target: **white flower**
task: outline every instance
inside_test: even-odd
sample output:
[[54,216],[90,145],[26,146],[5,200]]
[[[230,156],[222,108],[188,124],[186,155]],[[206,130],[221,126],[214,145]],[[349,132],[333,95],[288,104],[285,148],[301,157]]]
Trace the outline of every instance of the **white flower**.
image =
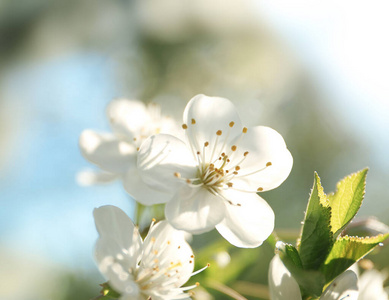
[[[302,298],[299,286],[298,284],[289,271],[285,266],[279,256],[275,255],[270,264],[268,281],[269,281],[270,296],[271,300],[301,300]],[[347,271],[338,276],[327,288],[320,297],[320,300],[357,300],[358,296],[357,275],[352,271],[347,269]]]
[[101,168],[101,172],[84,171],[78,174],[78,180],[80,184],[85,185],[108,182],[118,178],[122,178],[124,186],[128,193],[141,203],[154,204],[164,202],[165,194],[151,189],[143,183],[138,174],[136,164],[137,150],[145,139],[151,135],[163,132],[175,131],[175,124],[172,119],[161,116],[160,107],[155,104],[146,105],[139,101],[123,99],[117,99],[110,102],[107,108],[107,114],[113,133],[101,133],[91,130],[86,130],[82,132],[79,141],[80,148],[83,155],[87,160]]
[[192,249],[185,240],[183,232],[178,231],[171,227],[168,222],[164,221],[152,225],[146,238],[142,241],[137,228],[123,211],[114,206],[104,206],[94,210],[94,217],[99,236],[95,250],[95,258],[101,272],[108,280],[111,287],[121,294],[120,300],[145,300],[149,297],[154,300],[190,299],[189,294],[183,292],[198,286],[181,287],[190,277],[203,269],[193,273],[194,259]]
[[155,189],[172,195],[165,207],[165,217],[175,228],[197,234],[216,228],[229,242],[239,247],[257,247],[271,234],[274,227],[274,214],[270,206],[258,196],[257,192],[270,190],[280,185],[289,176],[293,160],[280,134],[268,127],[259,126],[247,129],[242,124],[233,104],[228,99],[198,95],[189,102],[184,112],[184,125],[187,142],[166,134],[155,135],[147,139],[141,146],[138,157],[139,172],[144,182]]

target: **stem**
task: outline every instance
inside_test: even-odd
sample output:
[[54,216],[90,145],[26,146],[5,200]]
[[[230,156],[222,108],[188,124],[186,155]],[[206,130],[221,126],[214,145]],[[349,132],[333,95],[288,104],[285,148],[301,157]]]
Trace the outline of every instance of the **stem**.
[[244,297],[234,290],[227,286],[217,281],[213,280],[208,280],[207,283],[208,286],[236,300],[246,300],[248,299]]

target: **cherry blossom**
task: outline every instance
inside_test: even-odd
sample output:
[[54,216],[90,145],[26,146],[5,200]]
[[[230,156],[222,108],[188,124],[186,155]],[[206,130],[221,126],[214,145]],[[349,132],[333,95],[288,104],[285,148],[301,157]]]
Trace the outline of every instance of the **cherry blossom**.
[[184,292],[194,288],[199,284],[186,287],[180,287],[192,276],[204,270],[207,266],[193,273],[194,263],[194,256],[191,248],[184,238],[184,233],[176,230],[170,226],[168,222],[162,221],[151,225],[147,236],[143,241],[136,227],[128,216],[120,209],[114,206],[103,206],[94,210],[94,217],[99,237],[95,249],[95,258],[101,272],[108,280],[110,286],[117,292],[121,294],[120,300],[144,300],[148,299],[159,300],[190,299],[190,294]]
[[149,137],[140,148],[138,158],[139,172],[144,182],[154,189],[171,195],[167,202],[165,209],[165,217],[175,228],[197,234],[208,231],[216,227],[220,234],[232,244],[239,247],[257,247],[270,235],[274,227],[274,213],[270,206],[256,193],[277,188],[288,176],[292,168],[293,160],[281,135],[273,129],[263,126],[248,128],[243,126],[234,106],[228,99],[198,95],[189,101],[184,112],[184,122],[183,127],[186,137],[186,142],[167,134],[160,134]]
[[139,101],[124,99],[117,99],[110,102],[106,112],[112,129],[112,133],[101,133],[90,129],[82,131],[79,141],[81,152],[86,159],[99,167],[102,171],[97,171],[86,170],[79,173],[77,177],[78,181],[81,185],[89,185],[99,183],[106,183],[121,177],[123,184],[128,193],[141,203],[153,204],[165,202],[166,195],[149,188],[140,178],[136,167],[137,151],[144,140],[151,135],[163,132],[174,132],[176,129],[176,123],[172,119],[161,115],[160,107],[156,104],[152,103],[147,105]]

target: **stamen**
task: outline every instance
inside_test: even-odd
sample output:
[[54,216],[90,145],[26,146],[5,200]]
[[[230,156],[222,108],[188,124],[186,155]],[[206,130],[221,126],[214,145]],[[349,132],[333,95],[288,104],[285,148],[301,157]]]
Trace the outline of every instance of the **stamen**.
[[216,135],[221,136],[222,135],[222,131],[220,130],[219,129],[216,133]]
[[241,170],[240,169],[240,166],[236,166],[235,169],[237,171]]
[[188,128],[189,127],[185,124],[183,124],[182,127],[184,130]]
[[264,188],[260,187],[256,190],[259,192],[263,191],[263,189]]
[[234,126],[234,122],[232,120],[229,124],[230,127],[232,128]]
[[181,291],[185,291],[196,288],[197,287],[200,285],[197,281],[196,284],[189,286],[180,288]]
[[177,172],[175,172],[174,175],[175,177],[180,178],[181,178],[181,174]]
[[210,265],[208,262],[207,265],[204,267],[194,272],[190,275],[191,277],[198,274],[203,271],[209,267],[210,267]]
[[247,156],[249,153],[247,150],[244,154],[244,156]]
[[236,145],[233,145],[231,148],[232,151],[236,151],[237,147]]
[[195,118],[194,120],[192,117],[191,122],[191,124],[194,124],[192,125],[196,124]]
[[247,133],[248,130],[245,126],[242,131],[243,133]]
[[204,144],[204,147],[206,147],[210,144],[209,143],[207,140]]
[[267,167],[272,165],[272,163],[271,162],[267,162],[266,167],[267,165]]

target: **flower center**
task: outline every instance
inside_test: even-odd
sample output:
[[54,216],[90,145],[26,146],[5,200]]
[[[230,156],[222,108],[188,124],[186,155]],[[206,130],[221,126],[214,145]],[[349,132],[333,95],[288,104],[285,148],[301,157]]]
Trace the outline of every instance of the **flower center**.
[[[242,172],[242,165],[249,154],[240,144],[241,140],[249,130],[244,126],[239,136],[230,137],[230,132],[235,124],[232,120],[228,125],[226,134],[221,130],[216,131],[216,136],[212,137],[209,141],[201,141],[197,138],[196,131],[196,120],[192,119],[189,125],[183,123],[182,128],[185,130],[191,130],[189,135],[193,138],[190,141],[190,146],[195,159],[197,162],[197,172],[194,178],[182,178],[180,173],[173,174],[178,178],[185,180],[188,185],[194,187],[202,186],[212,193],[216,195],[222,196],[222,190],[231,188],[238,190],[232,182],[234,178],[240,178],[252,175],[262,171],[271,166],[272,162],[267,162],[265,166],[259,166],[259,168],[253,171],[248,171]],[[262,187],[250,187],[249,190],[244,189],[244,192],[251,192],[256,193],[264,190]],[[224,199],[228,202],[232,204],[228,199]]]

